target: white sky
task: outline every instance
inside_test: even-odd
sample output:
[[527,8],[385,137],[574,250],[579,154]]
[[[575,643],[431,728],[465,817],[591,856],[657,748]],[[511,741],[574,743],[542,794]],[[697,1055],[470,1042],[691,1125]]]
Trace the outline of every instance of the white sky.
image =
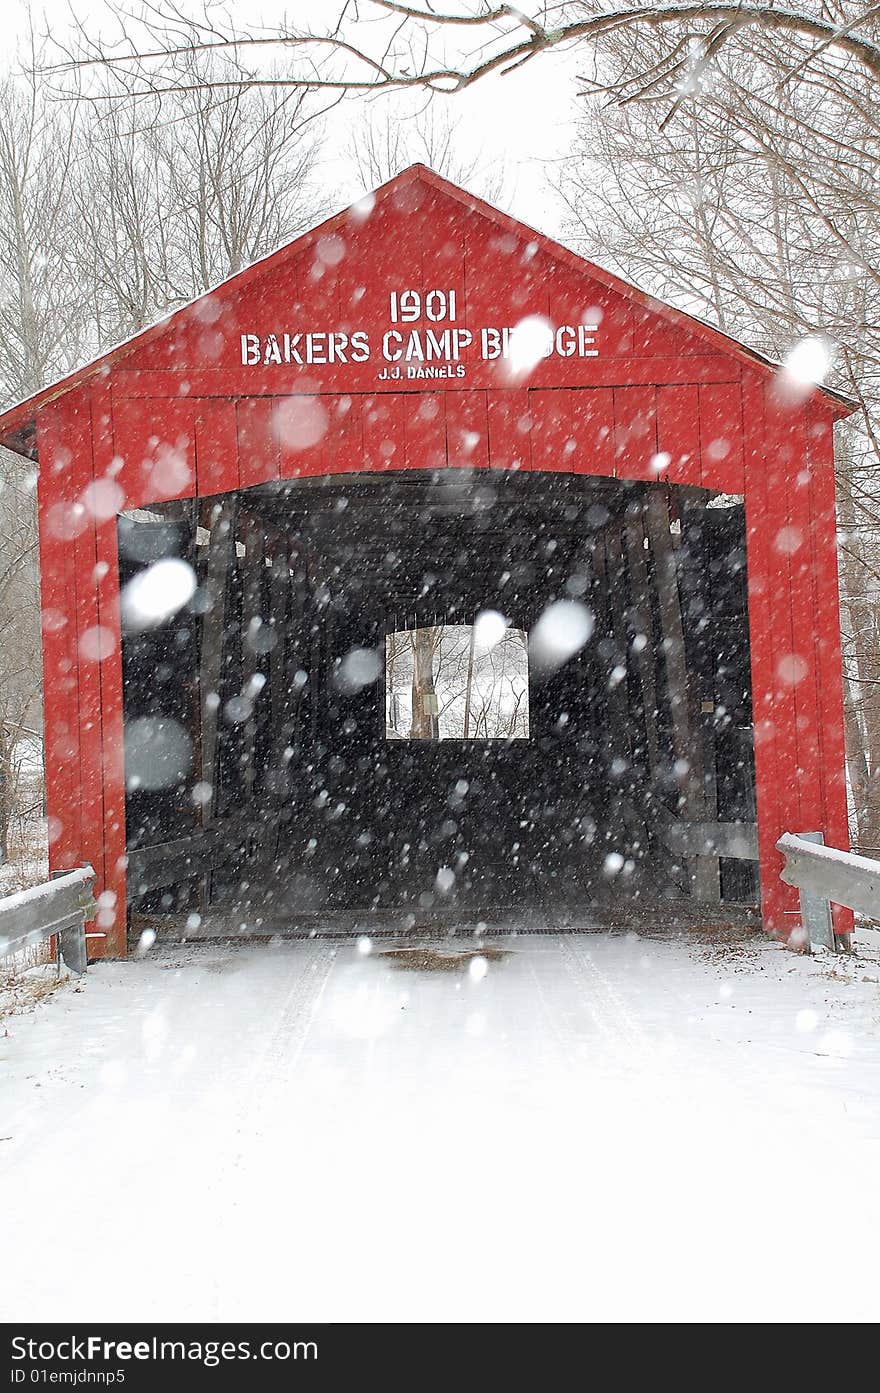
[[[510,212],[551,235],[558,233],[563,208],[547,182],[547,174],[569,145],[577,112],[575,77],[586,53],[576,51],[548,54],[508,77],[493,75],[471,89],[452,98],[436,98],[438,105],[458,117],[463,151],[478,154],[486,167],[504,163],[507,173],[504,203]],[[363,120],[366,103],[348,99],[329,117],[325,177],[329,188],[339,190],[341,206],[360,193],[358,182],[344,154],[353,126]],[[261,16],[267,24],[282,13],[314,15],[325,7],[330,15],[337,9],[337,0],[262,0],[247,16]],[[61,35],[70,23],[71,0],[37,0],[33,8],[35,29]],[[12,61],[16,47],[28,33],[28,0],[12,0],[6,26],[5,60]],[[103,27],[107,22],[103,0],[75,0],[74,13],[90,25]],[[387,109],[400,112],[402,120],[412,109],[412,97],[389,94],[368,104],[378,114]],[[200,7],[187,0],[178,0],[181,11],[197,13]]]

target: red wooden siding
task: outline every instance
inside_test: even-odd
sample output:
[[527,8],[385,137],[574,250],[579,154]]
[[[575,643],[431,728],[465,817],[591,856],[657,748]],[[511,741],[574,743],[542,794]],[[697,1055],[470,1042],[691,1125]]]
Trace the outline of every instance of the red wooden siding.
[[198,494],[203,497],[236,490],[240,486],[239,465],[239,448],[236,430],[235,403],[229,400],[212,398],[198,402],[195,419],[196,463]]
[[[205,497],[307,475],[445,468],[558,471],[690,485],[745,497],[757,799],[764,922],[781,933],[797,922],[797,894],[781,883],[775,842],[784,830],[822,830],[830,843],[847,846],[847,829],[831,421],[847,409],[825,394],[793,409],[773,397],[769,368],[735,343],[649,298],[424,170],[414,170],[144,334],[94,366],[3,417],[4,432],[35,419],[38,431],[40,536],[43,593],[47,778],[52,870],[90,860],[98,873],[107,953],[124,952],[125,809],[116,513],[176,498]],[[516,379],[507,360],[482,355],[481,329],[510,330],[529,314],[595,337],[595,353],[570,352],[570,340]],[[435,290],[447,296],[445,319],[392,322],[389,294]],[[437,336],[463,330],[459,351],[438,366],[425,336],[406,361],[408,334],[429,328]],[[259,339],[259,361],[243,361],[241,335]],[[309,332],[318,334],[313,362],[297,362]],[[360,332],[370,335],[368,358],[351,343]],[[852,917],[840,911],[834,927],[848,932]],[[396,357],[382,355],[388,331]]]
[[137,508],[149,503],[193,496],[196,486],[195,423],[196,409],[193,401],[152,399],[134,400],[115,400],[113,407],[113,429],[116,457],[120,464],[116,477],[125,497],[124,507]]
[[531,468],[531,420],[530,395],[526,390],[495,391],[487,393],[487,415],[489,438],[489,464],[494,468],[517,470],[527,470]]
[[49,457],[63,465],[62,482],[50,470],[40,475],[42,601],[44,640],[44,712],[51,871],[89,862],[96,871],[101,907],[96,927],[107,939],[90,943],[90,953],[118,955],[125,952],[125,830],[121,656],[116,545],[116,500],[113,492],[116,460],[110,428],[109,393],[105,386],[92,394],[74,393],[44,409],[39,418],[40,442]]
[[[99,667],[100,690],[101,770],[103,796],[103,886],[96,930],[107,934],[107,948],[114,954],[125,950],[125,925],[126,845],[122,654],[118,575],[117,517],[105,504],[95,516],[96,579],[101,647]],[[94,479],[113,479],[118,459],[115,451],[110,392],[105,384],[94,389],[91,396]]]
[[405,419],[405,448],[408,467],[414,469],[435,469],[444,467],[447,463],[447,395],[441,392],[425,392],[412,398]]
[[79,455],[91,423],[82,422],[78,430],[69,413],[69,399],[45,406],[38,419],[38,442],[43,458],[53,462],[40,470],[38,481],[38,503],[40,514],[40,542],[43,663],[46,676],[44,687],[45,768],[49,837],[49,868],[52,872],[80,865],[82,840],[79,767],[80,749],[79,695],[74,562],[71,540],[71,511],[84,482]]
[[[842,661],[838,587],[838,567],[832,418],[816,405],[807,413],[805,470],[809,475],[809,561],[812,613],[809,620],[813,646],[818,707],[817,720],[818,764],[822,797],[822,819],[815,827],[824,830],[827,843],[840,847],[849,846],[849,836],[844,735]],[[848,908],[833,906],[835,932],[843,934],[852,932],[853,914]]]
[[658,475],[671,483],[699,486],[701,482],[701,446],[699,416],[699,386],[695,384],[667,385],[657,387],[657,437],[658,455],[669,458],[664,471]]

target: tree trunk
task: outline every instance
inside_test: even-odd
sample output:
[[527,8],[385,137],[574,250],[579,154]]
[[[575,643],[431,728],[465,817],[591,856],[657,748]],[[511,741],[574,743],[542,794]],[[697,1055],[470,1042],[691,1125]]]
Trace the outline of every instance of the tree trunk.
[[439,738],[439,721],[436,713],[437,701],[433,671],[433,658],[435,647],[434,629],[418,628],[412,632],[413,656],[412,706],[411,739],[435,739]]

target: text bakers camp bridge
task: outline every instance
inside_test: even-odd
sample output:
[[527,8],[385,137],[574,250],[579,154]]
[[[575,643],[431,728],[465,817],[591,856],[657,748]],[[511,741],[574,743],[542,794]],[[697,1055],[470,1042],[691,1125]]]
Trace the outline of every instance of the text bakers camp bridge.
[[0,418],[2,443],[39,462],[47,791],[52,869],[92,863],[99,878],[104,953],[125,953],[127,916],[272,931],[325,925],[405,927],[442,921],[542,927],[632,915],[731,920],[759,902],[766,929],[784,932],[797,924],[797,893],[780,882],[780,833],[818,829],[835,846],[847,846],[832,427],[851,407],[828,391],[786,398],[772,364],[722,334],[655,301],[417,165],[354,206]]

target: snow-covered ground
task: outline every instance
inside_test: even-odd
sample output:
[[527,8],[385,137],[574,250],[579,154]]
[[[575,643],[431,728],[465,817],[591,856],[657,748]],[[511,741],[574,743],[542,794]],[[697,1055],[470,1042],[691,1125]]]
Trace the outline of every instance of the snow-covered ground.
[[0,1023],[0,1314],[7,1319],[762,1319],[877,1319],[880,1310],[880,936],[868,931],[856,959],[800,958],[761,940],[720,947],[632,936],[523,936],[505,942],[510,956],[473,971],[405,971],[373,952],[324,941],[162,947],[141,960],[96,966],[29,1012]]

